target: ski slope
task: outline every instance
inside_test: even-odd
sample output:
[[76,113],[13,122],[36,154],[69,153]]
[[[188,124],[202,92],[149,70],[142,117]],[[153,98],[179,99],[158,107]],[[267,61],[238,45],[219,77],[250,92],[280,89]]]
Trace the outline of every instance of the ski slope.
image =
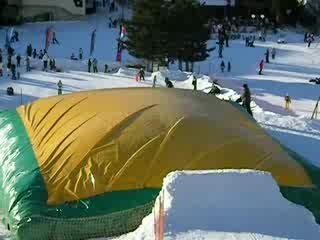
[[[260,125],[276,139],[320,167],[320,120],[309,120],[320,93],[320,86],[308,82],[310,78],[317,77],[320,71],[319,47],[315,43],[309,50],[303,42],[303,34],[286,31],[288,44],[278,45],[276,41],[278,36],[268,36],[267,42],[256,42],[256,48],[246,48],[243,40],[230,41],[230,48],[226,48],[223,54],[225,62],[231,61],[232,69],[231,73],[221,73],[219,67],[221,60],[215,50],[206,61],[194,65],[198,78],[198,90],[208,92],[212,85],[212,79],[218,80],[224,91],[218,98],[235,100],[241,95],[243,83],[248,83],[253,96],[253,115]],[[166,201],[172,199],[171,205],[166,205],[168,217],[166,239],[233,239],[237,240],[248,239],[262,240],[281,239],[316,239],[319,229],[308,211],[287,201],[280,196],[279,190],[270,176],[262,173],[232,171],[228,172],[201,173],[178,173],[168,176],[165,187]],[[124,51],[122,66],[115,63],[118,29],[108,29],[108,14],[101,12],[95,16],[88,17],[86,21],[38,23],[27,24],[17,27],[22,41],[12,44],[18,54],[24,55],[26,47],[30,42],[37,50],[44,48],[45,31],[48,26],[53,26],[61,45],[52,45],[49,50],[49,55],[56,58],[56,64],[64,72],[42,72],[42,61],[32,59],[31,64],[35,69],[27,74],[24,70],[25,66],[21,66],[21,79],[13,81],[6,73],[0,80],[0,110],[13,109],[20,105],[44,97],[57,95],[57,84],[60,79],[63,83],[63,93],[103,88],[140,87],[152,87],[153,74],[157,75],[157,87],[164,87],[164,78],[168,76],[176,88],[192,89],[192,73],[178,72],[175,64],[170,66],[170,70],[162,70],[154,74],[147,73],[145,82],[135,82],[136,70],[125,68],[125,64],[139,61]],[[87,61],[89,51],[91,32],[97,28],[96,48],[93,56],[99,60],[99,74],[87,73]],[[114,239],[152,239],[153,215],[146,218],[142,226],[136,232]],[[191,223],[185,216],[185,209],[190,210],[190,206],[183,203],[183,194],[189,194],[194,206],[202,206],[187,213],[193,216],[198,211],[210,213],[205,220],[198,218]],[[277,57],[265,66],[264,75],[257,75],[258,62],[263,58],[267,47],[276,47]],[[202,192],[198,187],[206,181],[213,183],[214,194]],[[84,49],[84,61],[75,61],[68,59],[73,52],[76,56],[80,47]],[[292,97],[291,111],[284,110],[284,97],[287,93]],[[234,219],[230,217],[231,212],[227,211],[232,206],[237,206],[240,214]],[[15,89],[16,96],[8,96],[4,93],[9,85]],[[0,46],[4,46],[5,36],[5,29],[0,29]],[[103,73],[103,64],[107,64],[115,70],[110,73]],[[253,214],[256,210],[260,213],[270,214],[264,222],[260,216]],[[197,185],[190,189],[191,179],[196,179]],[[237,185],[227,188],[220,188],[230,182]],[[7,234],[4,230],[0,232],[0,239],[4,239]],[[275,215],[280,208],[285,212],[280,216]],[[265,203],[266,192],[270,197],[270,203]],[[210,40],[208,46],[215,46],[216,40]],[[267,211],[261,211],[266,204],[270,204]],[[225,211],[204,211],[212,209],[225,209]],[[222,221],[212,223],[211,217]],[[217,196],[227,196],[218,201]],[[253,187],[247,192],[246,185]],[[186,208],[180,210],[177,206]],[[110,16],[115,18],[117,13]],[[254,207],[254,211],[248,211]]]

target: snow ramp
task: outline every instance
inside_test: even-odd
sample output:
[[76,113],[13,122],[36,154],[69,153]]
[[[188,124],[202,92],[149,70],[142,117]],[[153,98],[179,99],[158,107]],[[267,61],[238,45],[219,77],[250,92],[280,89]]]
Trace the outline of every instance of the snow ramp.
[[233,105],[203,93],[189,90],[138,88],[88,91],[42,99],[20,107],[13,111],[5,111],[0,114],[0,131],[2,152],[0,156],[0,205],[4,218],[4,223],[16,238],[26,240],[61,239],[76,240],[98,237],[119,235],[134,230],[140,225],[143,218],[151,212],[155,200],[162,186],[163,179],[168,173],[178,170],[251,169],[270,172],[280,187],[283,195],[288,199],[310,209],[319,222],[320,199],[319,194],[319,169],[313,166],[276,142],[249,116],[245,112]]

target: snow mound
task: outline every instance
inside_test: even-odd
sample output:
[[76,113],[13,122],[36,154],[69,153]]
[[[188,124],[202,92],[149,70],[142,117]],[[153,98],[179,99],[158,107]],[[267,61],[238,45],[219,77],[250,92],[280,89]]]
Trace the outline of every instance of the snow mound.
[[[218,171],[204,171],[196,172],[188,171],[171,173],[165,179],[163,188],[165,211],[165,238],[170,240],[187,239],[213,239],[217,240],[228,239],[240,240],[245,239],[265,240],[278,239],[302,239],[315,240],[320,238],[320,228],[316,223],[311,213],[303,207],[293,204],[282,197],[278,186],[269,173],[246,170],[220,170]],[[153,233],[154,219],[153,214],[145,218],[141,226],[134,232],[112,239],[116,240],[127,239],[155,239]]]

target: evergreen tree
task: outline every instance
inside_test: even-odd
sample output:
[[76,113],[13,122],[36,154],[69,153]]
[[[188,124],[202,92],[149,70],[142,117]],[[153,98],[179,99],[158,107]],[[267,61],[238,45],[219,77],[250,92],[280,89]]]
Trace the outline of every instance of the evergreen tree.
[[138,58],[147,60],[152,63],[156,61],[163,61],[167,55],[166,44],[167,34],[166,30],[167,18],[167,8],[164,0],[134,0],[133,10],[134,12],[131,20],[125,22],[126,27],[127,31],[127,40],[123,42],[131,55]]

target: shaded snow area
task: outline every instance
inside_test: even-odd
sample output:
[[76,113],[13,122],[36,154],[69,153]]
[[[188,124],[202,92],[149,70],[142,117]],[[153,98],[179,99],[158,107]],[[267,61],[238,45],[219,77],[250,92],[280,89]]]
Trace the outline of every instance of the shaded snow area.
[[[293,204],[282,197],[278,186],[269,173],[244,170],[240,171],[234,170],[196,172],[190,171],[170,173],[165,179],[163,189],[165,216],[165,240],[275,240],[296,239],[318,240],[320,235],[320,227],[316,223],[311,213],[303,207]],[[117,238],[109,238],[109,240],[140,240],[154,239],[154,213],[144,219],[142,224],[136,231]]]
[[[287,44],[276,44],[279,35],[268,35],[266,42],[255,42],[256,48],[246,48],[243,40],[230,41],[230,48],[225,48],[223,53],[225,64],[230,60],[232,67],[231,72],[220,72],[220,60],[216,49],[206,61],[194,64],[198,81],[198,90],[208,94],[215,80],[220,85],[222,93],[216,96],[222,100],[235,101],[242,95],[242,85],[247,82],[252,94],[252,109],[256,120],[271,136],[320,167],[320,121],[310,119],[320,92],[320,85],[309,83],[309,79],[320,76],[320,47],[316,42],[308,49],[303,41],[303,35],[290,31],[280,33],[286,36]],[[260,172],[232,170],[228,171],[196,172],[178,172],[169,174],[164,182],[165,214],[165,240],[252,240],[291,239],[316,240],[320,239],[320,230],[310,212],[303,207],[294,204],[283,198],[276,183],[269,174]],[[152,87],[153,76],[157,76],[156,87],[165,87],[164,79],[168,77],[173,83],[175,88],[192,89],[192,73],[177,71],[177,63],[170,65],[170,70],[163,69],[154,73],[146,73],[146,81],[136,82],[137,69],[126,68],[125,64],[142,63],[124,51],[122,64],[115,62],[119,29],[108,29],[108,17],[115,18],[122,13],[107,14],[100,11],[98,15],[88,17],[85,21],[39,23],[26,24],[15,28],[19,31],[21,41],[12,45],[19,54],[24,58],[26,47],[30,43],[38,50],[44,47],[46,27],[53,26],[60,44],[49,47],[49,56],[55,58],[57,66],[62,72],[41,71],[43,63],[38,59],[31,59],[32,72],[26,73],[24,59],[20,69],[21,76],[20,80],[11,80],[7,70],[0,79],[0,110],[13,109],[20,105],[45,97],[57,95],[57,84],[60,79],[63,84],[63,93],[68,94],[74,92],[105,88]],[[110,239],[115,240],[125,240],[154,239],[154,214],[145,217],[142,225],[135,231],[126,235]],[[96,28],[96,46],[93,56],[98,59],[99,73],[87,73],[91,33]],[[276,48],[277,52],[276,58],[266,65],[262,75],[258,75],[258,66],[267,48]],[[78,61],[69,60],[73,52],[77,57],[80,46],[84,51],[84,60]],[[288,93],[292,100],[291,110],[284,109],[284,97]],[[6,28],[0,29],[0,46],[4,46]],[[16,96],[6,96],[6,90],[10,85],[14,88]],[[0,229],[0,240],[5,239],[6,233],[4,229]],[[208,48],[216,46],[216,40],[209,40]],[[104,64],[108,64],[110,72],[104,73]],[[2,57],[6,63],[6,54]]]

